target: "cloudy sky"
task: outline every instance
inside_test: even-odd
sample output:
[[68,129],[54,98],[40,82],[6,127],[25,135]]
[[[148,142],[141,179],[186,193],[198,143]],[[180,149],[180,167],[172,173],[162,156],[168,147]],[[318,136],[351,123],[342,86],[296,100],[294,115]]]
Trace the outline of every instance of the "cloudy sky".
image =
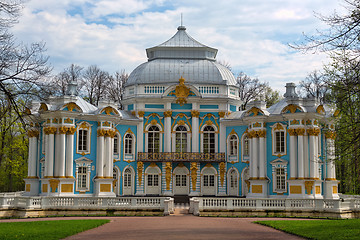
[[133,0],[30,0],[25,5],[19,23],[14,27],[13,31],[18,39],[26,43],[45,41],[49,58],[55,74],[73,63],[85,67],[94,64],[111,73],[123,69],[129,73],[137,66],[143,62],[147,61],[145,49],[159,44],[167,40],[176,33],[176,29],[180,24],[181,12],[183,16],[183,22],[192,37],[204,44],[219,49],[217,59],[230,64],[234,73],[242,71],[253,77],[257,77],[263,81],[269,82],[271,87],[283,91],[286,82],[293,82],[297,83],[305,78],[307,74],[315,69],[320,69],[323,63],[329,61],[325,55],[312,53],[304,54],[288,47],[288,43],[295,43],[303,40],[302,32],[311,35],[317,29],[323,29],[327,27],[314,16],[314,12],[326,15],[333,13],[335,9],[341,12],[341,2],[337,0],[230,0],[223,1],[215,0],[150,0],[146,1]]

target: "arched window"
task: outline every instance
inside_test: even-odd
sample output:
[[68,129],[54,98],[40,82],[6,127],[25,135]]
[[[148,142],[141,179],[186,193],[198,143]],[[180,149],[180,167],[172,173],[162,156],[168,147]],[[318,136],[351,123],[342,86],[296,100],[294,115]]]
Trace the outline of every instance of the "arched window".
[[119,145],[120,147],[119,142],[119,136],[117,133],[114,137],[113,142],[114,150],[113,154],[114,152],[114,155],[118,155],[120,151],[119,150]]
[[128,132],[125,136],[125,140],[124,138],[125,144],[125,154],[127,154],[132,155],[133,153],[133,138],[131,134],[129,133]]
[[231,135],[229,139],[229,155],[233,156],[236,155],[237,155],[238,151],[238,140],[236,135],[234,134],[235,135]]
[[86,123],[88,122],[83,122],[78,126],[77,135],[77,153],[90,153],[90,144],[91,128],[90,124]]
[[243,141],[243,156],[249,156],[250,154],[250,140],[248,136],[249,135],[245,135]]
[[148,130],[148,152],[151,153],[156,153],[160,152],[160,132],[158,127],[156,126],[150,126]]
[[203,131],[203,152],[206,153],[215,153],[215,131],[213,127],[211,126],[206,126]]
[[279,123],[278,123],[273,126],[272,125],[273,147],[273,155],[285,155],[286,153],[286,127]]
[[176,152],[187,152],[187,130],[185,126],[178,126],[176,129]]
[[124,172],[124,187],[131,187],[131,180],[132,174],[131,176],[131,171],[128,167]]

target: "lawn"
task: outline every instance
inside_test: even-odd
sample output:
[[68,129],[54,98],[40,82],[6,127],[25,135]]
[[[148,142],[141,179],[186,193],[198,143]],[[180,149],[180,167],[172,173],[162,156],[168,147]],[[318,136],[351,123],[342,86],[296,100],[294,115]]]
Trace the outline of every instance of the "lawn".
[[0,239],[24,239],[28,240],[33,239],[39,240],[43,239],[50,240],[55,240],[64,238],[86,230],[94,228],[102,225],[110,221],[105,219],[103,220],[72,220],[46,221],[24,222],[0,222]]
[[257,223],[290,233],[310,239],[322,239],[326,240],[335,239],[360,239],[360,219],[350,219],[346,220],[286,220],[264,221],[255,221]]

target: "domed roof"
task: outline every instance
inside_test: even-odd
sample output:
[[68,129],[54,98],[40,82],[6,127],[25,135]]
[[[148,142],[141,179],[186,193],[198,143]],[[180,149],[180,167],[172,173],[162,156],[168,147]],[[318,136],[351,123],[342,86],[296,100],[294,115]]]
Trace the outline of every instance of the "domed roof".
[[158,46],[146,49],[148,60],[148,62],[142,64],[135,69],[130,75],[126,84],[126,86],[137,84],[168,84],[177,83],[180,76],[185,78],[187,83],[198,84],[211,84],[232,85],[236,85],[236,81],[234,76],[229,69],[216,62],[217,49],[212,48],[200,43],[187,34],[185,26],[179,26],[176,34],[171,38]]

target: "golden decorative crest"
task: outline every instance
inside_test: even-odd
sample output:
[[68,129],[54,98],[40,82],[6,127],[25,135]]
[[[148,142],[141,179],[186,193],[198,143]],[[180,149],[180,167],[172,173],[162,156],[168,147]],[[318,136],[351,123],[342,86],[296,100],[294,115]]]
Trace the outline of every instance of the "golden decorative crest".
[[152,125],[156,125],[157,124],[157,120],[153,119],[154,120],[151,120],[150,124]]
[[320,114],[325,114],[325,110],[323,106],[324,105],[319,105],[316,110],[317,113]]
[[69,118],[68,118],[64,120],[64,123],[71,124],[72,122],[73,121]]
[[111,115],[111,113],[116,114],[118,114],[117,110],[110,106],[108,106],[104,108],[100,113],[101,113],[105,112],[107,115]]
[[289,131],[288,132],[290,136],[296,136],[296,129],[291,128],[287,130]]
[[144,117],[145,113],[144,111],[138,111],[138,116],[140,117]]
[[175,90],[175,94],[177,98],[175,102],[181,106],[182,106],[187,102],[186,98],[190,95],[190,88],[186,87],[184,83],[185,81],[185,80],[182,76],[179,80],[179,84],[176,86]]
[[301,112],[301,108],[298,106],[294,104],[291,104],[287,105],[287,106],[283,108],[282,113],[287,113],[285,112],[290,111],[290,113],[295,113],[298,108]]
[[138,174],[139,185],[141,185],[142,179],[143,166],[143,162],[139,161],[137,164],[137,168]]
[[303,136],[305,133],[305,129],[301,128],[297,128],[299,129],[296,129],[296,134],[299,136]]
[[293,125],[299,125],[300,123],[300,121],[295,119],[291,121],[290,124]]
[[182,126],[185,125],[185,121],[183,120],[179,120],[178,123],[178,125]]
[[312,190],[312,188],[314,184],[314,182],[312,181],[305,181],[305,189],[308,195],[310,195]]
[[60,180],[54,179],[50,179],[49,181],[51,189],[51,192],[54,193],[58,187],[59,181]]
[[171,117],[172,116],[172,112],[170,109],[169,111],[165,111],[164,113],[164,117]]
[[200,115],[199,111],[195,110],[191,110],[191,116],[194,117],[199,117],[199,113]]
[[165,169],[166,173],[165,174],[166,186],[166,190],[170,190],[171,174],[172,166],[171,162],[166,162],[165,165]]
[[222,162],[219,164],[220,178],[221,186],[223,186],[224,182],[225,168],[225,164],[226,163]]
[[48,110],[48,108],[46,104],[45,103],[41,103],[39,110],[46,111]]
[[191,175],[192,187],[193,191],[196,191],[197,174],[197,169],[198,171],[197,164],[196,162],[191,162],[190,171],[191,169]]
[[220,118],[224,118],[226,114],[225,112],[220,112],[218,113]]
[[274,129],[275,131],[278,130],[282,130],[285,128],[279,123],[277,123]]
[[70,112],[74,110],[74,109],[79,110],[80,110],[80,108],[76,103],[72,102],[65,104],[63,108],[67,107]]
[[255,114],[252,116],[256,116],[260,114],[258,113],[262,113],[263,115],[263,111],[260,109],[256,107],[252,107],[251,109],[247,111],[247,115],[250,115],[251,113]]
[[213,125],[213,122],[210,120],[208,120],[204,123],[207,125]]
[[261,123],[257,122],[253,124],[253,127],[261,127]]

